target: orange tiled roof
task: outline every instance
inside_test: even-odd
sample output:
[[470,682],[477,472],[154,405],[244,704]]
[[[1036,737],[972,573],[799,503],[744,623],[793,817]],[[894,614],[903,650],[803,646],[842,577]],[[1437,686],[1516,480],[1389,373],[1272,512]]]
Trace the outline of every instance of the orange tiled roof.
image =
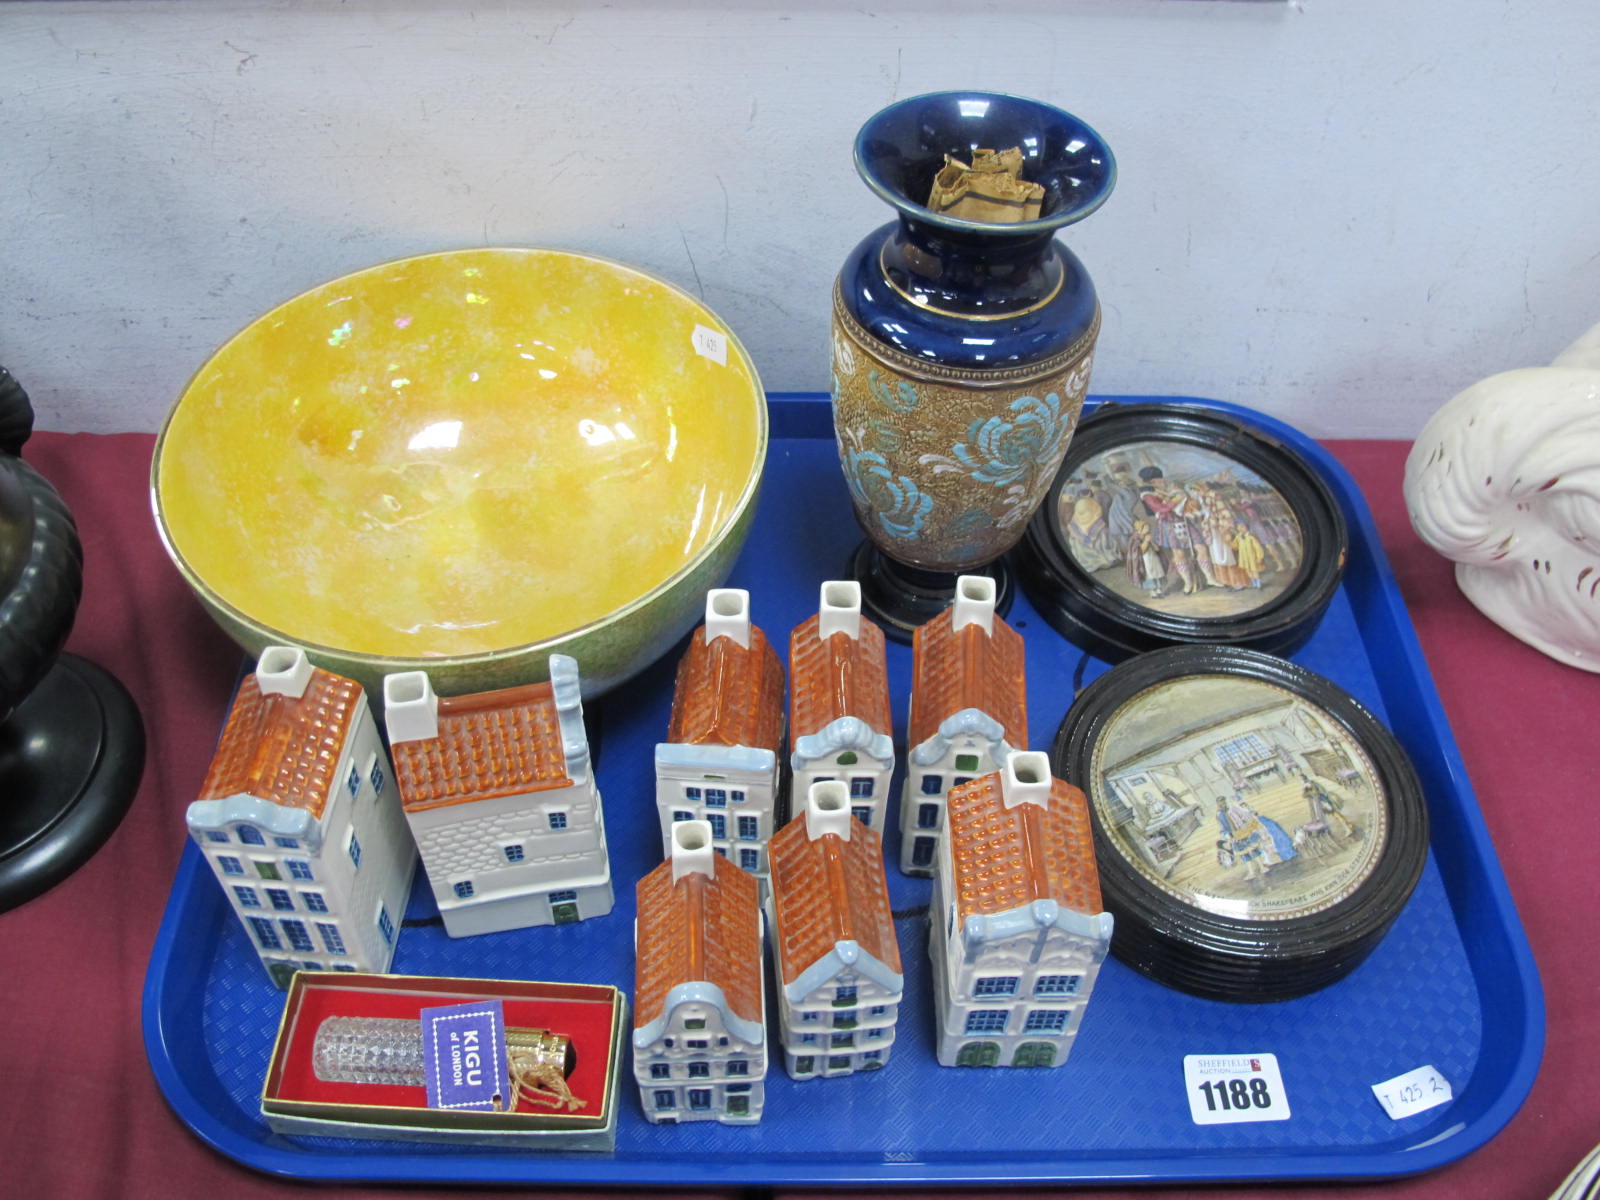
[[674,884],[672,861],[663,862],[637,884],[637,949],[634,1026],[640,1028],[662,1016],[669,991],[683,983],[706,982],[718,986],[735,1016],[757,1023],[762,1019],[762,949],[759,919],[759,890],[756,878],[717,854],[714,877],[693,871]]
[[842,940],[851,940],[895,972],[902,971],[878,833],[855,821],[848,841],[830,833],[812,840],[802,813],[769,839],[770,876],[775,912],[775,939],[781,985],[790,984]]
[[891,712],[883,632],[876,624],[863,618],[858,639],[836,632],[825,640],[818,636],[819,618],[814,615],[792,632],[790,642],[790,733],[792,738],[813,735],[841,717],[852,716],[865,721],[876,733],[891,734]]
[[760,629],[751,625],[748,649],[727,637],[715,637],[708,646],[703,625],[694,634],[678,667],[667,742],[675,744],[711,744],[752,747],[777,752],[782,737],[784,678],[778,656]]
[[335,781],[333,774],[350,727],[366,700],[358,683],[316,667],[301,697],[262,692],[253,673],[241,683],[198,798],[208,802],[244,793],[284,806],[304,809],[320,820]]
[[947,717],[969,708],[979,709],[1000,723],[1010,746],[1021,748],[1027,745],[1024,644],[1022,637],[998,616],[994,616],[992,633],[986,634],[980,625],[971,624],[952,632],[952,610],[948,609],[916,629],[913,642],[913,694],[907,742],[913,748],[930,739]]
[[570,786],[558,717],[550,682],[438,700],[438,737],[397,743],[392,746],[393,763],[406,810],[411,811]]
[[1060,779],[1053,781],[1048,808],[1027,802],[1008,809],[1003,802],[1000,773],[991,773],[950,790],[946,821],[954,865],[953,891],[958,909],[958,925],[974,914],[989,915],[1010,911],[1040,899],[1051,898],[1065,908],[1092,915],[1103,911],[1086,798],[1082,790]]

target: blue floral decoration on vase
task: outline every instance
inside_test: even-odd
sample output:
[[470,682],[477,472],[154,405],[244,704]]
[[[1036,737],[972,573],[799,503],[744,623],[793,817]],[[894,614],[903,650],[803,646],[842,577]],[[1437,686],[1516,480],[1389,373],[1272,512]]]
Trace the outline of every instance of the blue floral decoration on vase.
[[1051,460],[1071,429],[1070,423],[1062,419],[1060,396],[1052,391],[1042,399],[1032,396],[1021,396],[1010,405],[1009,414],[998,414],[972,422],[968,432],[968,442],[954,445],[954,458],[977,480],[1002,486],[1017,482]]

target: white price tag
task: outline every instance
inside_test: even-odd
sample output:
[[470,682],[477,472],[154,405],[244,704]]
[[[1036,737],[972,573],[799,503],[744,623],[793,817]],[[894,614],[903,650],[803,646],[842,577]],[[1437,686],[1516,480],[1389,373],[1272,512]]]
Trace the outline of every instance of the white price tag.
[[1291,1114],[1275,1054],[1247,1054],[1243,1055],[1185,1055],[1184,1060],[1185,1085],[1192,1118],[1197,1125],[1286,1120]]
[[708,327],[696,324],[692,334],[692,344],[697,353],[721,365],[726,366],[727,360],[727,339],[725,335]]
[[1398,1120],[1452,1100],[1453,1094],[1449,1082],[1431,1065],[1417,1068],[1379,1084],[1372,1085],[1372,1091],[1391,1119]]

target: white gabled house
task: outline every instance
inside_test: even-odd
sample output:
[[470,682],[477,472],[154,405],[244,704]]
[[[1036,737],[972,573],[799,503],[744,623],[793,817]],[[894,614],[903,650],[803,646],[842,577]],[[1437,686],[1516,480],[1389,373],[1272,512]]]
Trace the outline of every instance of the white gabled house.
[[931,876],[944,825],[945,801],[951,789],[976,777],[999,769],[1011,753],[1026,747],[1027,725],[1024,646],[1022,638],[995,611],[995,581],[985,576],[960,576],[952,606],[917,629],[913,638],[913,679],[908,726],[907,769],[900,806],[901,870],[910,875]]
[[389,763],[362,688],[351,680],[312,666],[301,649],[276,646],[263,649],[256,668],[240,685],[197,800],[186,809],[186,824],[276,986],[286,987],[296,969],[387,972],[393,957],[417,856],[401,814]]
[[946,1066],[1060,1066],[1067,1058],[1109,946],[1113,919],[1103,911],[1086,798],[1079,788],[1051,777],[1048,757],[1040,751],[1012,754],[1001,772],[985,775],[954,790],[949,798],[947,835],[940,851],[930,912],[930,954],[933,963],[938,1062]]
[[773,836],[769,846],[771,868],[768,924],[773,942],[781,1033],[787,1073],[797,1080],[838,1076],[879,1069],[889,1060],[904,983],[879,834],[853,817],[847,784],[834,779],[810,786],[804,811]]
[[861,589],[856,581],[829,581],[822,583],[818,612],[791,632],[789,665],[791,756],[791,792],[796,797],[805,796],[813,783],[837,779],[847,786],[853,816],[881,833],[885,828],[895,757],[884,635],[879,627],[861,615]]
[[394,674],[385,679],[385,717],[403,807],[448,935],[458,937],[549,924],[565,924],[610,913],[614,902],[601,797],[593,776],[576,660],[564,655],[550,655],[548,682],[456,697],[437,698],[425,672]]
[[731,1124],[755,1124],[762,1116],[767,1059],[762,917],[757,879],[715,851],[709,822],[690,820],[673,825],[670,857],[638,882],[635,934],[636,978],[632,1040],[634,1074],[646,1119],[659,1125],[713,1120]]
[[702,819],[711,826],[714,849],[761,878],[766,878],[766,841],[783,817],[779,753],[784,735],[784,669],[763,632],[750,621],[749,593],[740,589],[713,589],[707,594],[705,623],[693,634],[678,667],[668,734],[655,750],[656,803],[664,853],[671,853],[673,824]]

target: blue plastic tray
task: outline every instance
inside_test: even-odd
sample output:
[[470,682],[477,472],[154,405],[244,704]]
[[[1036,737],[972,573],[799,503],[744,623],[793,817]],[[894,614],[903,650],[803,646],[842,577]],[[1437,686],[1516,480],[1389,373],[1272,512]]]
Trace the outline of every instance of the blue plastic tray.
[[[1289,427],[1249,411],[1200,399],[1191,402],[1240,414],[1293,447],[1322,471],[1348,515],[1353,541],[1347,576],[1316,635],[1295,659],[1336,680],[1387,720],[1415,761],[1432,809],[1433,846],[1422,882],[1384,943],[1352,976],[1296,1002],[1247,1007],[1189,998],[1107,962],[1069,1061],[1058,1070],[946,1070],[935,1065],[924,919],[910,915],[897,922],[908,979],[895,1050],[886,1069],[872,1075],[795,1083],[774,1067],[760,1126],[652,1126],[643,1119],[635,1086],[626,1084],[615,1152],[607,1154],[507,1152],[275,1135],[260,1118],[257,1101],[282,1004],[192,845],[183,857],[149,967],[143,1005],[146,1048],[159,1083],[178,1115],[214,1149],[262,1172],[325,1180],[709,1186],[1371,1178],[1425,1171],[1465,1155],[1499,1132],[1529,1092],[1542,1049],[1545,1019],[1537,972],[1428,672],[1363,499],[1348,476],[1322,449]],[[650,755],[667,722],[675,652],[631,685],[588,707],[618,891],[615,912],[597,921],[451,941],[436,926],[406,929],[392,969],[404,973],[575,980],[632,988],[633,882],[660,860]],[[820,581],[841,576],[857,536],[835,451],[825,397],[774,395],[772,446],[756,525],[729,583],[750,589],[754,619],[778,645],[814,609]],[[1276,1053],[1293,1116],[1278,1122],[1198,1127],[1187,1110],[1181,1059],[1186,1054]],[[1020,596],[1010,620],[1027,638],[1032,745],[1047,746],[1079,683],[1106,669],[1058,636]],[[1452,1103],[1396,1122],[1376,1103],[1369,1086],[1429,1064],[1454,1084]],[[890,645],[898,741],[903,741],[910,650]],[[896,911],[925,907],[929,884],[889,872]],[[433,901],[419,886],[408,916],[431,916]]]

